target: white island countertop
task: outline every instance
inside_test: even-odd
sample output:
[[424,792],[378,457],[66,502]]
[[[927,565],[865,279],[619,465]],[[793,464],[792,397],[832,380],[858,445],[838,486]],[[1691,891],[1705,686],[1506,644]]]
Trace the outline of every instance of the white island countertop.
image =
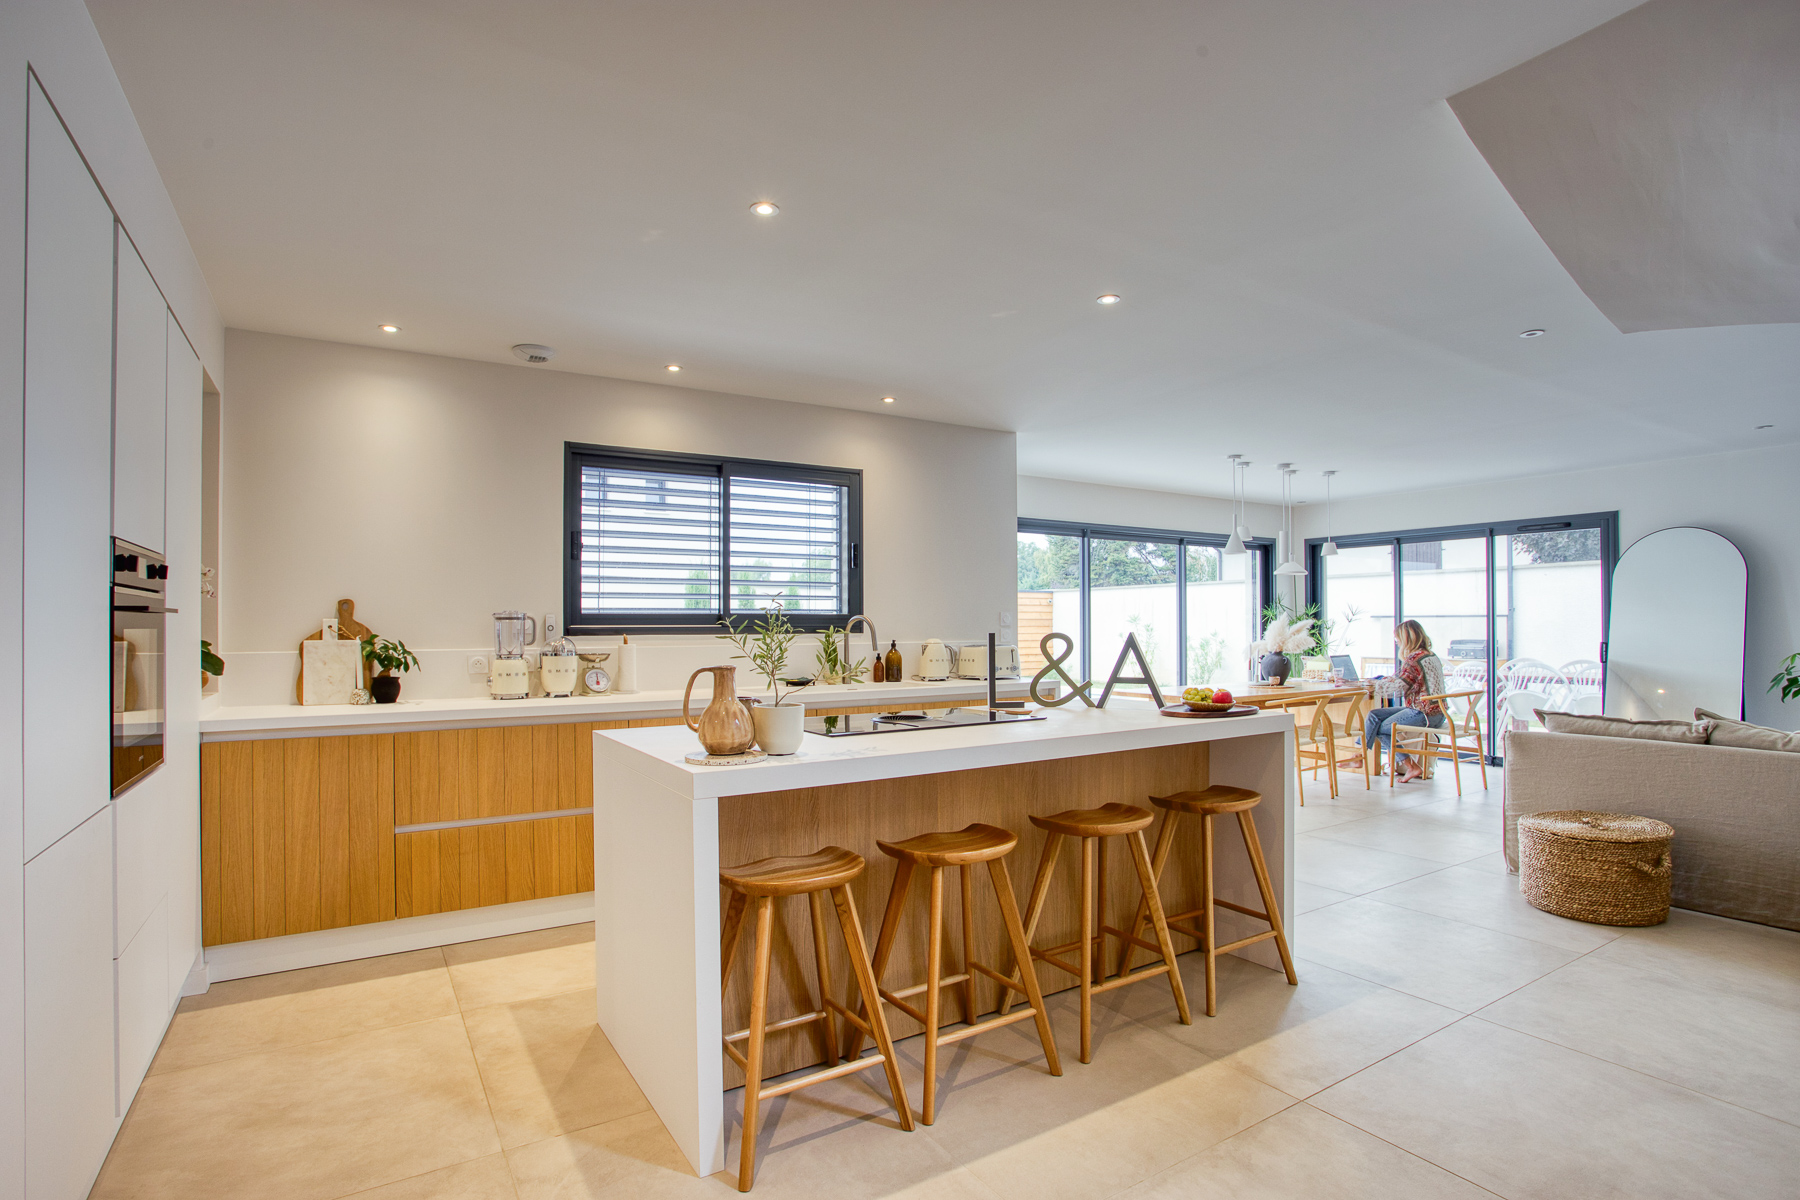
[[1148,702],[1115,698],[1107,709],[1088,709],[1075,704],[1059,709],[1038,709],[1044,720],[829,738],[808,732],[798,754],[763,758],[740,765],[703,766],[686,763],[685,756],[700,749],[697,735],[683,726],[596,731],[596,752],[674,792],[700,799],[853,783],[1291,731],[1294,718],[1284,710],[1227,718],[1191,719],[1166,717]]
[[[681,716],[682,690],[658,690],[633,693],[499,701],[483,697],[402,700],[388,705],[220,705],[201,712],[199,724],[203,740],[214,741],[326,734],[385,733],[459,727],[655,719]],[[820,685],[787,692],[811,711],[850,708],[895,702],[901,706],[975,702],[986,697],[985,681],[957,679],[935,682],[911,681],[889,684]],[[1006,679],[999,681],[999,695],[1008,698],[1024,697],[1029,680]],[[707,704],[710,686],[703,681],[696,686],[693,710],[696,716]],[[762,689],[740,688],[740,695],[768,698]]]

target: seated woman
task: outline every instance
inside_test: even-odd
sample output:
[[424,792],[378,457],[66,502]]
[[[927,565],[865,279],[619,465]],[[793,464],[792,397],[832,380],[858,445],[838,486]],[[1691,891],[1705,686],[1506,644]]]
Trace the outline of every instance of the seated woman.
[[[1440,702],[1424,698],[1445,692],[1443,661],[1433,652],[1431,642],[1419,622],[1407,619],[1395,628],[1395,639],[1401,650],[1401,661],[1397,674],[1402,686],[1403,706],[1372,709],[1367,715],[1363,743],[1365,751],[1378,740],[1391,749],[1391,730],[1394,725],[1437,728],[1445,725],[1446,715]],[[1410,782],[1423,776],[1423,764],[1407,754],[1394,755],[1390,769],[1403,771],[1397,782]]]

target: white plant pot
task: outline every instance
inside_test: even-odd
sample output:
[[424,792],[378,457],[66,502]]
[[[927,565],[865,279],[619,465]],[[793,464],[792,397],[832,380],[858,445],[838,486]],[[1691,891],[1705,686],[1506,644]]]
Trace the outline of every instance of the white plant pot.
[[803,741],[805,709],[803,704],[786,703],[778,705],[758,704],[750,708],[757,746],[770,755],[790,755],[797,752]]

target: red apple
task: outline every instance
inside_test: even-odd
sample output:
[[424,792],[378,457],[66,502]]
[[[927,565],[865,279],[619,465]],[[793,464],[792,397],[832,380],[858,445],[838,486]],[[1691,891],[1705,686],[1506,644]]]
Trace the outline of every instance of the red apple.
[[1230,704],[1234,702],[1234,698],[1228,690],[1222,689],[1215,689],[1211,698],[1212,702],[1223,704]]

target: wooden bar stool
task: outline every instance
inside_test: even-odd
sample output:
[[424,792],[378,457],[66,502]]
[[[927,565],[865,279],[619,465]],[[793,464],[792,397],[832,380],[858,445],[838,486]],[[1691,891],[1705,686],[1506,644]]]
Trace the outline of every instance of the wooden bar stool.
[[[728,984],[747,909],[754,904],[755,937],[749,1028],[724,1036],[724,1052],[742,1067],[746,1076],[738,1188],[747,1193],[753,1185],[758,1118],[761,1101],[880,1064],[884,1066],[894,1107],[904,1130],[915,1128],[883,1011],[876,999],[877,989],[860,923],[848,885],[864,871],[865,859],[848,850],[830,845],[810,855],[774,857],[720,871],[721,884],[732,891],[724,922],[721,950],[722,987]],[[821,1000],[820,1009],[770,1024],[767,1020],[775,899],[802,894],[808,897]],[[826,1068],[767,1089],[762,1085],[765,1035],[815,1022],[823,1022]],[[869,1013],[866,1020],[833,999],[826,953],[821,896],[831,891],[853,972]],[[878,1054],[838,1063],[835,1014],[876,1040]],[[747,1049],[741,1053],[733,1043],[747,1040]]]
[[[1155,849],[1152,873],[1158,882],[1174,844],[1174,830],[1181,817],[1192,814],[1201,817],[1201,908],[1167,916],[1168,925],[1199,941],[1205,957],[1205,1014],[1216,1016],[1216,956],[1266,939],[1274,939],[1290,985],[1297,985],[1296,974],[1251,810],[1261,802],[1263,796],[1255,791],[1216,784],[1203,790],[1150,799],[1167,813]],[[1214,817],[1236,813],[1265,910],[1261,912],[1214,896]],[[1214,908],[1219,906],[1269,923],[1270,929],[1221,946],[1216,946]],[[1120,964],[1121,974],[1129,970],[1136,947],[1149,945],[1135,936],[1126,941]],[[1140,932],[1147,912],[1141,904],[1132,927],[1134,934]],[[1196,916],[1203,918],[1199,929],[1180,923]]]
[[[926,983],[896,991],[881,990],[881,997],[923,1024],[925,1039],[923,1124],[935,1122],[938,1046],[1032,1017],[1052,1075],[1062,1075],[1057,1047],[1035,972],[1025,972],[1018,982],[973,959],[973,864],[986,863],[1000,908],[1005,932],[1016,960],[1026,961],[1028,942],[1004,859],[1017,845],[1017,835],[995,826],[975,823],[959,831],[928,833],[894,843],[878,842],[879,848],[898,863],[874,956],[873,973],[879,985],[890,958],[901,923],[913,873],[917,867],[929,867],[929,922]],[[949,867],[960,868],[962,943],[962,972],[947,977],[942,974],[943,910],[943,873]],[[1024,994],[1031,1008],[976,1023],[975,973],[989,977],[1007,989]],[[964,1028],[940,1035],[940,998],[942,988],[959,985]],[[861,1044],[861,1032],[851,1032],[846,1055],[854,1056]],[[924,1011],[906,1002],[908,998],[924,992]]]
[[[1097,809],[1065,811],[1044,817],[1032,815],[1031,822],[1049,833],[1035,878],[1025,926],[1025,940],[1029,945],[1043,910],[1063,838],[1080,838],[1082,850],[1080,881],[1080,935],[1076,941],[1043,949],[1030,949],[1030,956],[1076,976],[1080,983],[1080,1062],[1091,1062],[1091,996],[1167,974],[1182,1024],[1192,1021],[1142,831],[1155,819],[1148,809],[1112,802]],[[1105,924],[1106,868],[1104,850],[1105,838],[1124,837],[1138,876],[1143,898],[1139,909],[1152,916],[1158,941],[1138,943],[1163,955],[1164,963],[1105,982],[1104,955],[1106,935],[1136,941],[1138,935]],[[1078,966],[1055,956],[1070,950],[1079,950]],[[1030,961],[1020,958],[1020,976],[1035,974]],[[1010,990],[1001,1003],[1000,1014],[1007,1014],[1012,1001]]]

